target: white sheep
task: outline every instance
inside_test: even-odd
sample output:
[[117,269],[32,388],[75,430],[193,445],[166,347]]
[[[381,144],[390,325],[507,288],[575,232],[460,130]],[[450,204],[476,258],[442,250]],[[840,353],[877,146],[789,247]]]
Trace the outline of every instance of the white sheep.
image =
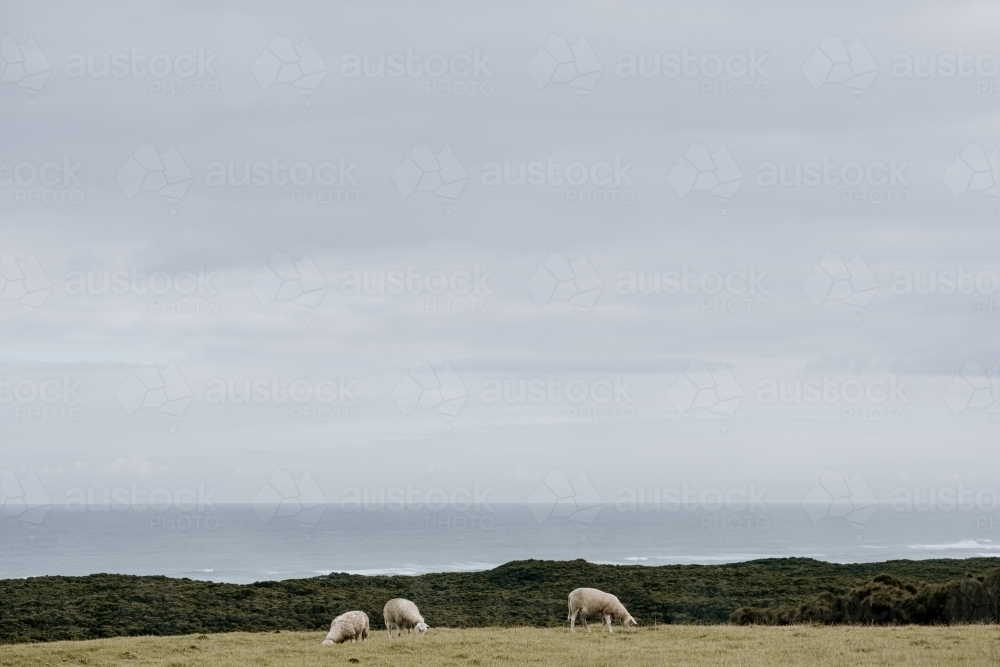
[[367,614],[362,611],[350,611],[336,617],[331,623],[330,630],[322,645],[331,645],[345,642],[349,640],[353,642],[360,638],[363,643],[368,635],[370,626]]
[[629,613],[616,596],[593,588],[579,588],[572,591],[568,597],[570,631],[574,632],[575,621],[578,614],[586,630],[591,632],[586,620],[588,616],[600,615],[608,631],[612,632],[612,618],[620,621],[623,627],[637,626],[637,622]]
[[411,628],[419,635],[423,635],[429,627],[425,622],[417,607],[412,601],[401,598],[396,598],[388,601],[385,605],[383,611],[384,621],[389,635],[391,639],[393,630],[397,630],[400,637],[404,627],[410,635]]

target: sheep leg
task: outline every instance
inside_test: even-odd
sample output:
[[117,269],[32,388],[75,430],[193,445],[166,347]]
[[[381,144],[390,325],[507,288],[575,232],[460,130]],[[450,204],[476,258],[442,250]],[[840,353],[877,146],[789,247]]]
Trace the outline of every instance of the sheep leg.
[[576,610],[571,612],[569,617],[570,627],[570,633],[575,632],[575,624],[576,618],[580,610]]
[[609,615],[604,615],[604,624],[606,625],[608,632],[613,634],[613,632],[611,620],[611,616]]
[[580,617],[581,622],[588,633],[592,632],[591,631],[587,622],[586,615],[586,610],[582,610]]

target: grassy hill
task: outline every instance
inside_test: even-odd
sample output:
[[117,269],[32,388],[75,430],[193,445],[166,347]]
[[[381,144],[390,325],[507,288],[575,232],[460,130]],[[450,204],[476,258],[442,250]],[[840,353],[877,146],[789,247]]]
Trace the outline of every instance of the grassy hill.
[[726,623],[731,613],[741,607],[769,608],[807,603],[822,593],[842,595],[883,572],[908,583],[938,583],[970,575],[981,576],[997,568],[997,559],[891,561],[882,563],[839,565],[801,558],[761,560],[731,565],[625,566],[597,565],[583,561],[515,561],[484,572],[371,577],[335,573],[325,577],[238,585],[150,576],[101,575],[0,580],[0,643],[86,639],[122,636],[321,629],[344,610],[360,609],[369,613],[373,628],[382,628],[381,609],[392,596],[414,599],[432,627],[536,626],[553,627],[565,624],[568,591],[584,585],[615,593],[643,626],[658,623]]
[[280,667],[327,664],[384,667],[446,667],[518,665],[528,667],[666,667],[714,667],[737,664],[746,667],[858,667],[896,665],[911,667],[970,667],[1000,663],[1000,639],[995,626],[817,627],[657,626],[613,633],[571,634],[565,629],[514,628],[432,629],[425,637],[389,640],[382,632],[371,636],[366,643],[320,646],[324,632],[241,633],[171,637],[116,638],[92,641],[0,646],[0,667],[40,667],[76,665],[91,667],[242,667],[257,665]]

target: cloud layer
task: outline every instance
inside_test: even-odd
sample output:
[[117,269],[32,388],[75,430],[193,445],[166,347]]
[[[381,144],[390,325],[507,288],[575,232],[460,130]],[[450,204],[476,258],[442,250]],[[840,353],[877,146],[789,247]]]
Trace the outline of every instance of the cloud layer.
[[273,8],[191,4],[168,8],[14,4],[1,11],[4,135],[0,148],[0,327],[0,469],[34,476],[56,502],[67,489],[153,479],[171,489],[209,485],[220,502],[252,502],[268,479],[310,477],[326,500],[357,486],[490,487],[493,501],[525,502],[544,479],[585,476],[607,503],[622,486],[682,484],[767,487],[770,501],[800,502],[829,469],[848,479],[860,470],[883,501],[901,477],[929,485],[956,480],[996,487],[998,279],[997,130],[999,10],[984,4],[701,8],[636,3],[581,12],[566,4],[452,8],[433,13],[399,2],[390,25],[374,7],[292,3]]

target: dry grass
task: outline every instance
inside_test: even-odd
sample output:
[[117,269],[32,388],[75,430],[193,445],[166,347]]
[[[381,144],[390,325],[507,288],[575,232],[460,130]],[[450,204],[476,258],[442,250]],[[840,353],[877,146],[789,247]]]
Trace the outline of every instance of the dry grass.
[[922,627],[803,627],[662,626],[628,631],[571,635],[565,630],[525,628],[517,629],[432,629],[426,636],[389,640],[384,633],[376,633],[365,643],[321,647],[324,632],[193,635],[178,637],[150,637],[0,646],[0,664],[4,667],[138,666],[161,667],[295,667],[354,664],[388,666],[510,665],[624,667],[676,665],[721,667],[730,665],[742,667],[899,665],[932,667],[1000,664],[1000,628],[994,626]]

